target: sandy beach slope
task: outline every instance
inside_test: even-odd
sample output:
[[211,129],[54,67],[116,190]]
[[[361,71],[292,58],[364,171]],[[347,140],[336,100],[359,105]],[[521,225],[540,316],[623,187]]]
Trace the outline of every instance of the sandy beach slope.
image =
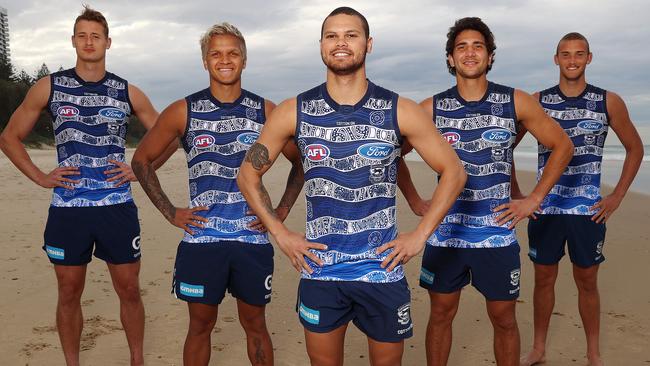
[[[55,329],[56,283],[52,267],[41,249],[43,233],[51,192],[38,187],[20,174],[5,157],[0,156],[0,251],[0,365],[63,365],[64,361]],[[604,253],[608,260],[601,267],[600,287],[602,296],[602,351],[608,365],[650,365],[650,293],[648,284],[650,255],[650,197],[630,192],[609,225]],[[166,222],[136,183],[133,189],[141,220],[143,257],[141,285],[147,315],[145,345],[146,362],[150,365],[182,365],[182,347],[187,326],[186,305],[170,294],[173,263],[181,231]],[[82,339],[81,361],[85,365],[128,365],[128,352],[118,315],[118,304],[105,264],[95,258],[89,266],[85,292],[82,299],[85,323]],[[276,365],[308,365],[302,330],[294,310],[298,275],[280,251],[276,250],[272,301],[268,308],[268,323],[274,344]],[[585,349],[583,332],[577,308],[577,293],[571,277],[571,265],[566,259],[562,264],[557,287],[557,301],[549,336],[548,365],[583,365]],[[493,365],[491,329],[482,297],[469,286],[464,292],[454,327],[454,340],[450,365]],[[237,318],[234,300],[228,296],[220,308],[219,319],[213,335],[212,365],[247,365],[244,336]],[[418,286],[420,256],[407,265],[408,279],[412,289],[412,314],[415,324],[415,336],[406,342],[404,365],[424,365],[424,339],[429,303],[427,293]],[[518,312],[523,351],[527,351],[532,343],[532,302],[533,272],[527,253],[525,223],[521,223],[518,234],[522,249],[522,288]],[[184,206],[187,202],[187,170],[183,154],[179,151],[159,172],[162,183],[174,203]],[[346,365],[368,365],[367,345],[360,332],[351,325],[346,338]],[[274,201],[279,200],[290,165],[282,159],[267,175],[265,183]],[[424,163],[409,162],[416,185],[423,193],[430,194],[435,183],[429,168]],[[413,229],[417,221],[400,195],[398,220],[402,231]],[[304,200],[301,196],[287,221],[292,230],[304,231]],[[38,166],[49,170],[55,166],[54,150],[31,150],[30,154]],[[533,186],[533,173],[521,173],[522,186],[527,192]]]

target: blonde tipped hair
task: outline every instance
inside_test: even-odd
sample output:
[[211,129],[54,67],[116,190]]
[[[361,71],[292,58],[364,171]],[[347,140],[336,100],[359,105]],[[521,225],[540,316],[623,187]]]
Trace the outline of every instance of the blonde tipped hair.
[[206,33],[201,36],[200,43],[202,54],[203,59],[205,59],[207,54],[209,44],[212,38],[212,37],[220,35],[230,35],[236,37],[239,41],[240,45],[240,49],[242,53],[243,60],[246,61],[247,57],[247,53],[245,40],[243,36],[237,27],[226,22],[218,23],[210,27]]

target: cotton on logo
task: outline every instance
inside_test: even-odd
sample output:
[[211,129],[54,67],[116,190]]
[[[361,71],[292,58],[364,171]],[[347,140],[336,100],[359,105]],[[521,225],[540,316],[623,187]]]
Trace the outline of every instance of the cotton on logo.
[[76,108],[72,106],[60,106],[57,111],[57,115],[65,117],[71,117],[79,115],[79,110]]
[[210,146],[214,144],[215,143],[215,139],[213,136],[209,135],[200,135],[193,139],[193,145],[198,148],[205,148]]
[[305,147],[305,151],[304,151],[306,158],[312,161],[321,161],[329,157],[330,151],[328,147],[324,145],[320,144],[312,144]]
[[454,132],[447,132],[443,134],[442,133],[443,138],[450,144],[453,146],[454,145],[458,142],[460,141],[460,136],[458,133]]

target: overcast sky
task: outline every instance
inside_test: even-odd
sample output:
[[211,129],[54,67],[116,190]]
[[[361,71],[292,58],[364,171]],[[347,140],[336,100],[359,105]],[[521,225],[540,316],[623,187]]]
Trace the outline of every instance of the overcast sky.
[[[444,47],[447,31],[455,19],[467,16],[479,16],[491,27],[497,42],[496,61],[488,79],[532,92],[557,84],[558,72],[552,58],[558,38],[571,31],[579,31],[589,38],[594,58],[588,69],[589,82],[618,93],[627,102],[633,121],[650,127],[650,26],[647,18],[650,13],[650,2],[641,0],[598,1],[592,0],[554,1],[495,0],[486,5],[470,0],[442,1],[423,0],[369,1],[219,1],[113,1],[89,1],[91,6],[104,13],[108,20],[113,44],[108,52],[107,68],[138,85],[160,110],[170,103],[208,85],[207,72],[203,70],[198,38],[213,23],[227,21],[239,27],[246,38],[248,46],[248,64],[243,77],[243,87],[278,103],[324,81],[325,69],[319,55],[318,40],[322,19],[337,6],[348,5],[362,12],[369,20],[371,35],[375,39],[373,53],[368,57],[367,74],[376,83],[418,101],[449,87],[454,81],[445,66]],[[70,40],[74,20],[81,10],[81,1],[62,1],[0,0],[0,5],[8,9],[11,38],[10,42],[12,61],[15,67],[33,73],[44,61],[53,72],[61,66],[68,68],[74,66],[75,56]]]

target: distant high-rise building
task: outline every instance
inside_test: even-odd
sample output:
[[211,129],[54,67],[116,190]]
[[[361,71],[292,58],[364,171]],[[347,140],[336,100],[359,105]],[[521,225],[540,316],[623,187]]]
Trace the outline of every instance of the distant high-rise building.
[[7,10],[0,6],[0,57],[8,59],[10,58],[9,37],[9,27]]

